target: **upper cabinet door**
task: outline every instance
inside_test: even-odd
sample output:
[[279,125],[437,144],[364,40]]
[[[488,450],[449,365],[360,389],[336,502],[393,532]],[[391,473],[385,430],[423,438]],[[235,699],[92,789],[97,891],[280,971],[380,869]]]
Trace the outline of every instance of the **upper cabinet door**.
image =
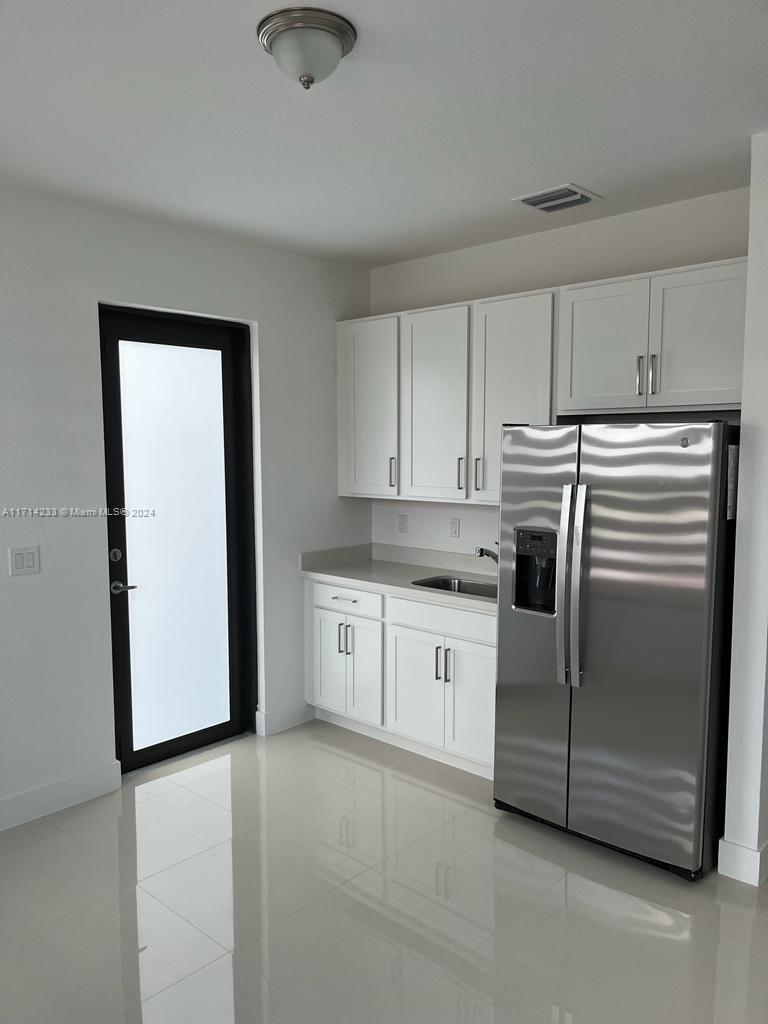
[[501,425],[506,422],[525,425],[550,423],[552,329],[552,293],[478,302],[473,305],[472,358],[472,424],[469,483],[473,500],[499,503]]
[[561,293],[559,319],[558,388],[557,406],[559,411],[643,407],[646,403],[645,384],[648,358],[649,278],[565,289]]
[[738,263],[717,267],[697,269],[654,277],[651,282],[648,406],[740,404],[741,393],[746,293],[746,263]]
[[467,455],[468,358],[469,336],[469,306],[462,306],[404,315],[402,325],[402,435],[403,439],[402,494],[407,497],[454,499],[466,497],[468,476]]
[[398,492],[398,316],[374,320],[339,324],[337,331],[338,385],[339,391],[339,490],[341,494],[369,496],[395,496]]

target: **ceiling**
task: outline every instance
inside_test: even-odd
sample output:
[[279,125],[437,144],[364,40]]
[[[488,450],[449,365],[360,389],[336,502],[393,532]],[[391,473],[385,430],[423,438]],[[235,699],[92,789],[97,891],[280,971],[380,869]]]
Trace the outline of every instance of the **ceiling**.
[[[0,6],[0,175],[151,212],[244,233],[315,253],[350,256],[376,264],[508,237],[745,185],[748,181],[749,135],[768,128],[768,6],[761,0],[339,0],[338,11],[356,23],[359,44],[331,78],[306,92],[283,76],[258,45],[254,31],[259,18],[277,5],[264,0],[4,0]],[[509,197],[572,181],[606,197],[600,202],[555,215],[510,204]]]

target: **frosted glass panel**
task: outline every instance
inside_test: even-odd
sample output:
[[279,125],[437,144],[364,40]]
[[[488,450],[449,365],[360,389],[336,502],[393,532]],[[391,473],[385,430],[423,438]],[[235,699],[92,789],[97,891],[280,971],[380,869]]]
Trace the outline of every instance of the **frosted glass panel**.
[[127,582],[138,587],[119,599],[129,601],[131,680],[134,746],[137,750],[230,720],[227,567],[221,355],[220,351],[120,340],[119,349],[126,518]]

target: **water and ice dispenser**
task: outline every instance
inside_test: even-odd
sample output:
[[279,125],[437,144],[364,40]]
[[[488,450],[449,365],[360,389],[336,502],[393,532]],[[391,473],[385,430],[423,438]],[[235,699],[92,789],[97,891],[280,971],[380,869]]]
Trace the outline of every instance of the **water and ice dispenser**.
[[555,590],[557,555],[557,532],[540,529],[519,528],[515,530],[516,542],[515,605],[520,608],[547,614],[555,614]]

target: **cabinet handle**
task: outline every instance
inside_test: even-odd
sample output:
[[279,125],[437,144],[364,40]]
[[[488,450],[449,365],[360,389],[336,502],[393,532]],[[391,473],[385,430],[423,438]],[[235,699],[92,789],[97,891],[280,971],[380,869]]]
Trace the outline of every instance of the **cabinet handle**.
[[462,490],[463,488],[463,478],[464,458],[460,456],[457,461],[457,489]]
[[644,356],[638,354],[636,364],[636,371],[635,392],[636,396],[641,396],[643,393],[642,388],[642,384]]
[[451,649],[446,646],[444,654],[444,682],[447,683],[451,681],[449,674],[449,670]]
[[346,629],[346,655],[352,655],[352,625],[347,624]]
[[650,357],[649,374],[649,394],[653,396],[656,392],[656,355],[652,353]]
[[347,603],[357,604],[359,600],[345,597],[341,596],[332,596],[331,599],[333,601],[341,601]]
[[482,462],[482,458],[478,457],[474,459],[474,488],[476,492],[483,489],[480,482],[480,470]]
[[442,646],[436,646],[435,651],[435,680],[440,681],[441,679],[441,656]]
[[343,655],[344,651],[344,641],[343,639],[344,623],[339,621],[338,626],[338,653]]
[[390,457],[389,462],[389,487],[396,487],[397,483],[396,476],[396,457]]

